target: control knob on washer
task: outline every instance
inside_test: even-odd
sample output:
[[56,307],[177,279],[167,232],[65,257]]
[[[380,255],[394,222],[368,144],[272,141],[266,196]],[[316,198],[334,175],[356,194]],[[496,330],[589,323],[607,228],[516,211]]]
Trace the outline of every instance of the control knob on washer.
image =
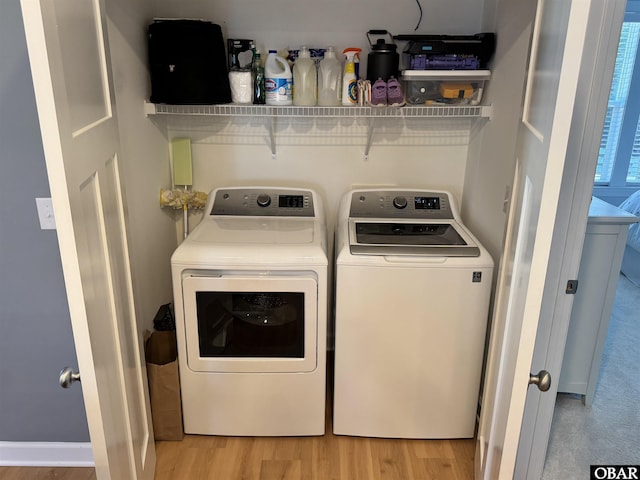
[[402,209],[406,208],[407,204],[407,201],[405,197],[401,196],[398,196],[393,199],[393,204],[395,208]]
[[266,207],[270,205],[271,203],[271,198],[268,194],[262,193],[263,194],[259,194],[257,198],[257,202],[258,206],[262,207]]

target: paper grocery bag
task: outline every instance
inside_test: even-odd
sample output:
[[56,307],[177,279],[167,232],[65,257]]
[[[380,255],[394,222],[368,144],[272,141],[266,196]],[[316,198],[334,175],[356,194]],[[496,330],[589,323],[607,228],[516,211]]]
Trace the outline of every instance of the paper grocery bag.
[[145,350],[147,371],[150,395],[151,410],[154,432],[155,440],[183,440],[183,428],[178,363],[175,331],[158,331],[151,333],[147,331],[145,335]]

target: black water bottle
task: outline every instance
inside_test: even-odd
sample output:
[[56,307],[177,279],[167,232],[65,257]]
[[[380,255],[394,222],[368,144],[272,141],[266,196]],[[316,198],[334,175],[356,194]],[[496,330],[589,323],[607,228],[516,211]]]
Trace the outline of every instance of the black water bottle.
[[266,102],[265,85],[264,68],[261,64],[261,58],[260,53],[254,53],[252,69],[253,71],[253,85],[254,97],[253,104],[265,104]]
[[[398,79],[399,61],[399,53],[396,51],[397,47],[393,42],[393,37],[387,30],[371,30],[366,34],[371,47],[371,51],[367,57],[367,79],[373,84],[379,77],[386,82],[392,76]],[[377,39],[376,44],[372,43],[371,36],[388,35],[390,39],[390,43],[388,43],[382,38]]]

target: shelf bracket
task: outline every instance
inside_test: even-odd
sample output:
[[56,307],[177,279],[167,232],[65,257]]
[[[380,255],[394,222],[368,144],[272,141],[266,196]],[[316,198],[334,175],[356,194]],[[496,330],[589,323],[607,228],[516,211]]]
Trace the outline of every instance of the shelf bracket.
[[146,117],[148,117],[157,113],[156,105],[152,103],[145,100],[144,103],[144,113]]
[[492,118],[493,108],[492,110],[492,105],[484,105],[486,106],[481,106],[481,112],[480,116],[489,120],[493,119]]
[[372,141],[374,129],[375,129],[375,117],[370,117],[368,123],[368,129],[364,155],[364,160],[367,161],[369,160],[369,153]]
[[276,152],[275,133],[275,129],[274,125],[275,119],[274,117],[270,117],[268,120],[268,124],[269,138],[271,151],[272,159],[276,159]]

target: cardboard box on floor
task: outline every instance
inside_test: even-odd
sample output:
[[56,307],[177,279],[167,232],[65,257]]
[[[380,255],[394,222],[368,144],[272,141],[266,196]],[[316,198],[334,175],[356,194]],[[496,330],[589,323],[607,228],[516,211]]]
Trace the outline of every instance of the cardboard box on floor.
[[175,331],[156,331],[152,333],[148,331],[145,334],[145,353],[150,396],[151,410],[155,440],[182,440],[184,433],[183,428],[177,350]]

